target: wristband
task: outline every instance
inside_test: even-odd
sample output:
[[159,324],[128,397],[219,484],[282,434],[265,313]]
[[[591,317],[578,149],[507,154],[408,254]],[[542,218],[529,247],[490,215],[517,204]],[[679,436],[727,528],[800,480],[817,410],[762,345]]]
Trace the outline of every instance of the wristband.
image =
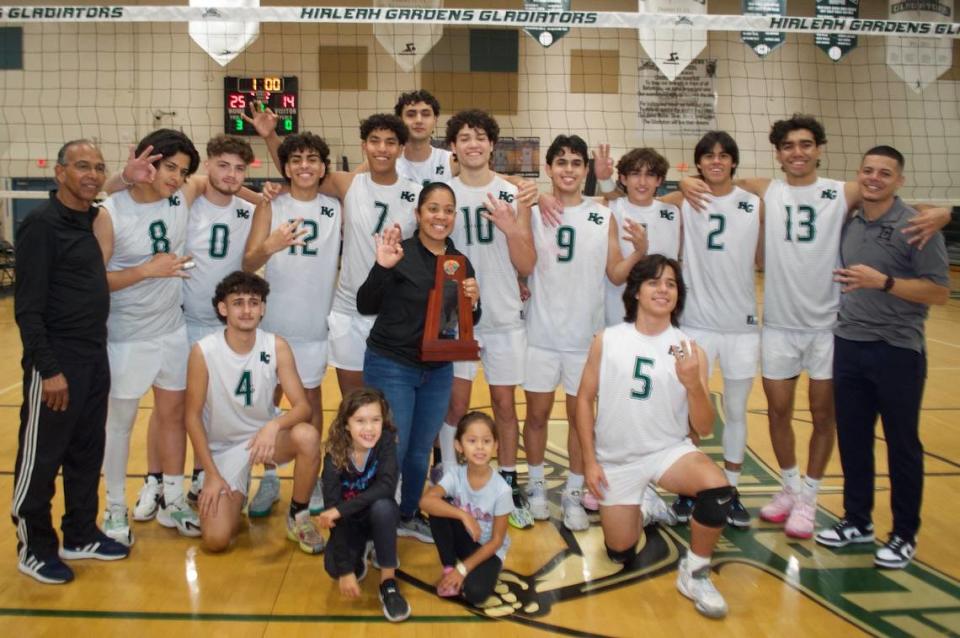
[[455,566],[456,571],[462,576],[466,578],[468,571],[464,563],[458,560]]
[[617,188],[617,184],[615,180],[611,178],[606,178],[598,181],[598,186],[601,192],[607,192],[605,193],[614,192]]
[[895,281],[892,276],[887,276],[883,288],[883,292],[888,292],[893,288]]

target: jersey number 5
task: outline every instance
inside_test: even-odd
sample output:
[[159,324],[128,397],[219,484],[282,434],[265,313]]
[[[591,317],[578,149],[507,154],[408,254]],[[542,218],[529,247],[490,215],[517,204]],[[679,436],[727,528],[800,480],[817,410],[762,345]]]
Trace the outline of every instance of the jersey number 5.
[[655,361],[652,359],[640,357],[636,357],[633,378],[641,382],[641,387],[630,391],[630,399],[644,400],[648,398],[652,391],[652,380],[650,376],[643,371],[644,366],[654,367]]

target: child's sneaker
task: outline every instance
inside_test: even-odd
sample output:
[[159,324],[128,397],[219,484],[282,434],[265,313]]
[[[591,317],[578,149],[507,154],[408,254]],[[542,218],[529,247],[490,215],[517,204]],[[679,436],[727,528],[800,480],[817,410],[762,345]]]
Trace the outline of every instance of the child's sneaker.
[[140,522],[152,520],[157,514],[160,506],[160,501],[162,493],[162,485],[154,475],[149,475],[144,478],[144,483],[139,492],[137,501],[133,511],[133,520]]
[[418,512],[408,519],[401,517],[398,526],[397,532],[398,536],[413,538],[424,543],[434,543],[432,531],[428,522],[420,512]]
[[399,591],[396,580],[391,578],[380,584],[379,591],[379,597],[384,615],[390,622],[400,622],[407,619],[411,613],[411,607]]

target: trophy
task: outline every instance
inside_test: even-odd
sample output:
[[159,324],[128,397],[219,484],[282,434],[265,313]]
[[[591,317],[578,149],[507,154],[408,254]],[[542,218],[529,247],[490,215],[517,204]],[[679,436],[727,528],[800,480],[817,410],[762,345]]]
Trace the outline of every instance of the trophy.
[[436,262],[435,284],[428,297],[427,312],[421,348],[421,357],[423,361],[450,361],[477,360],[479,356],[479,345],[473,337],[473,314],[471,302],[464,293],[462,283],[466,276],[466,258],[458,255],[439,255]]

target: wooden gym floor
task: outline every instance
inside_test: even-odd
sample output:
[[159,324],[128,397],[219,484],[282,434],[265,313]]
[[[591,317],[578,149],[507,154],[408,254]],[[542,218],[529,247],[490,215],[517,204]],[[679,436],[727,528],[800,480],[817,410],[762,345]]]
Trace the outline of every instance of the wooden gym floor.
[[[947,306],[933,309],[927,324],[929,368],[921,425],[926,452],[926,481],[917,559],[907,570],[882,572],[872,568],[872,546],[830,551],[811,542],[788,540],[779,528],[757,520],[756,511],[779,488],[775,461],[769,443],[762,389],[756,381],[749,401],[748,456],[740,488],[756,519],[749,531],[726,530],[714,557],[715,583],[728,601],[731,613],[723,622],[704,619],[674,588],[676,564],[688,541],[688,529],[648,527],[639,562],[628,570],[607,561],[598,523],[583,533],[569,534],[555,518],[526,531],[510,530],[513,542],[492,607],[480,613],[433,595],[439,565],[433,547],[408,539],[400,539],[402,589],[414,609],[410,621],[395,627],[383,620],[377,598],[377,574],[372,568],[359,601],[346,604],[323,569],[321,556],[305,556],[285,536],[283,511],[290,496],[290,469],[283,471],[282,499],[270,517],[246,523],[235,546],[225,555],[205,555],[198,544],[154,523],[134,523],[137,541],[128,560],[115,563],[73,562],[77,580],[66,586],[43,586],[17,572],[14,525],[0,526],[0,624],[4,636],[58,636],[81,627],[90,635],[191,636],[304,636],[330,632],[384,636],[517,636],[558,634],[579,636],[704,635],[858,636],[960,635],[960,544],[954,536],[960,523],[956,498],[960,484],[960,300],[951,300]],[[12,490],[21,397],[20,342],[13,316],[12,296],[0,297],[0,500],[6,510]],[[561,400],[555,408],[547,475],[556,514],[565,469],[566,423]],[[143,400],[133,439],[128,481],[128,497],[133,500],[146,469],[145,434],[151,399]],[[818,525],[829,525],[841,511],[842,478],[838,456],[834,452],[819,502]],[[878,428],[876,529],[884,539],[890,529],[885,447]],[[803,381],[794,423],[799,443],[808,440],[810,424]],[[323,385],[327,424],[340,397],[332,373]],[[489,407],[487,387],[481,382],[474,389],[473,406]],[[721,453],[717,434],[702,445],[717,458]],[[54,505],[54,523],[58,526],[62,504],[60,487]],[[715,373],[710,385],[718,391],[722,384]],[[519,415],[524,415],[523,395],[518,391]],[[802,468],[806,449],[798,447]]]

